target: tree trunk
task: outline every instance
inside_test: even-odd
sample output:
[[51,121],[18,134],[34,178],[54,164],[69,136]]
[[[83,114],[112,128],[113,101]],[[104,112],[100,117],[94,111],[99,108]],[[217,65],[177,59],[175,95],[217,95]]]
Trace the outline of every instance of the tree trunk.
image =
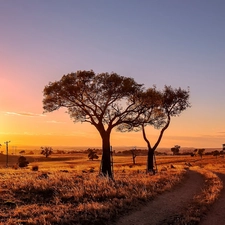
[[147,172],[151,172],[155,173],[154,166],[154,151],[151,147],[149,150],[148,148],[148,152],[147,165]]
[[103,149],[102,159],[101,172],[104,176],[108,176],[112,178],[111,160],[110,143],[110,133],[109,135],[106,131],[103,136],[102,134],[101,137],[102,135],[102,151]]
[[154,165],[154,152],[155,148],[152,148],[150,143],[146,136],[145,132],[144,125],[142,125],[142,131],[143,137],[147,144],[148,149],[147,164],[147,172],[153,172],[153,174],[155,174]]

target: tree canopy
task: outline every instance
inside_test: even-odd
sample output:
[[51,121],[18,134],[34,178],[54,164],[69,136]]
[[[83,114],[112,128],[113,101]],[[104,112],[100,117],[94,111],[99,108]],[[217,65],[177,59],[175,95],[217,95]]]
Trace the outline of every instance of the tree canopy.
[[99,129],[103,129],[101,125],[108,125],[107,129],[111,129],[116,126],[129,120],[133,114],[137,112],[138,108],[134,103],[135,98],[142,89],[142,85],[135,82],[133,78],[129,78],[121,76],[115,73],[106,73],[96,74],[92,71],[78,71],[75,73],[71,73],[63,76],[60,81],[50,82],[44,89],[44,98],[43,103],[45,112],[50,112],[58,109],[62,107],[66,107],[68,112],[75,122],[81,121],[90,123]]
[[[189,98],[189,90],[184,90],[180,88],[175,89],[170,86],[165,86],[163,90],[157,90],[155,86],[151,88],[145,89],[143,84],[139,84],[132,78],[121,76],[115,73],[104,73],[96,74],[91,70],[89,71],[79,71],[65,75],[58,81],[50,82],[44,89],[44,95],[43,104],[44,112],[51,112],[62,107],[67,108],[67,112],[75,123],[80,121],[89,123],[96,127],[102,139],[102,148],[103,152],[102,157],[101,170],[104,175],[112,176],[111,165],[110,142],[110,136],[112,129],[116,127],[120,131],[142,130],[143,137],[147,144],[149,152],[148,158],[148,162],[153,162],[153,153],[158,146],[162,138],[164,132],[169,126],[172,117],[180,115],[180,113],[190,107]],[[146,125],[151,125],[160,130],[158,139],[154,145],[150,143],[145,132]],[[149,164],[148,167],[150,170],[153,166]]]
[[110,134],[113,128],[125,123],[130,123],[135,121],[141,114],[141,106],[136,102],[143,90],[143,85],[135,82],[133,78],[121,76],[115,73],[104,73],[96,74],[92,71],[79,71],[65,75],[59,81],[51,82],[44,88],[44,95],[43,104],[44,112],[51,112],[60,108],[63,107],[67,108],[68,113],[75,123],[76,122],[80,121],[89,123],[96,127],[102,139],[102,147],[103,151],[102,160],[102,173],[111,176],[112,174],[110,164]]
[[[162,138],[165,131],[169,126],[171,121],[171,117],[175,117],[180,115],[183,111],[190,107],[189,98],[189,89],[185,90],[180,88],[173,88],[170,86],[165,85],[164,90],[158,90],[155,86],[144,91],[142,93],[137,99],[136,104],[142,106],[141,111],[141,115],[133,122],[135,123],[123,124],[117,128],[121,131],[137,131],[142,130],[143,138],[147,144],[148,150],[148,165],[147,167],[149,171],[153,171],[154,152],[160,143]],[[144,128],[149,125],[153,126],[160,130],[159,135],[155,143],[151,143],[148,138]]]
[[[162,138],[165,131],[169,126],[171,121],[171,117],[175,117],[178,116],[184,111],[191,106],[189,100],[189,90],[190,89],[186,90],[179,88],[173,88],[170,86],[165,85],[164,89],[161,91],[159,91],[160,95],[159,94],[161,100],[159,106],[157,106],[158,114],[155,114],[153,122],[151,121],[153,120],[146,120],[142,123],[142,127],[143,137],[147,144],[148,148],[148,165],[147,167],[149,171],[153,170],[154,165],[153,164],[153,158],[154,152],[158,146],[161,141]],[[159,129],[160,129],[159,135],[157,140],[152,146],[146,135],[145,130],[145,126],[148,125],[152,125]]]
[[41,147],[41,154],[43,154],[46,158],[52,154],[53,152],[53,151],[52,147]]
[[173,155],[178,155],[180,150],[180,146],[179,145],[175,145],[175,146],[171,148],[171,150],[173,153]]

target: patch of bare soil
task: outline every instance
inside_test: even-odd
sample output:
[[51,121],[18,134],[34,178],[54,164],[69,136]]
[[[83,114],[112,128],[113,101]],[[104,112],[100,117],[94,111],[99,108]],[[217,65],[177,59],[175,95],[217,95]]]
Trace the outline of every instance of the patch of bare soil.
[[180,184],[175,187],[170,191],[162,194],[156,197],[156,198],[149,202],[144,206],[134,211],[127,215],[124,215],[115,222],[111,225],[158,225],[169,224],[165,221],[173,216],[178,214],[184,210],[191,201],[195,195],[200,191],[204,184],[204,180],[203,176],[196,172],[191,170],[187,172],[187,176],[185,180]]
[[[220,194],[219,198],[213,205],[210,209],[210,210],[207,215],[205,215],[202,219],[200,223],[200,225],[224,225],[225,223],[225,189],[224,186]],[[223,174],[217,173],[217,174],[222,181],[224,185],[225,183],[225,174]]]

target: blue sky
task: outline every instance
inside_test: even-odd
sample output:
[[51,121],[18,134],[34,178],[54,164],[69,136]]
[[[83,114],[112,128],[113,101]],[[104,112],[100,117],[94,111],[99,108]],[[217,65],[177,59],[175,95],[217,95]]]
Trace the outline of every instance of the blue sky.
[[[224,100],[225,90],[224,86],[225,80],[225,1],[215,0],[192,0],[188,1],[162,0],[150,0],[146,1],[130,0],[69,0],[65,1],[53,0],[9,0],[5,1],[0,0],[0,25],[1,29],[0,44],[0,86],[1,92],[0,99],[1,105],[0,114],[2,123],[1,132],[3,138],[18,126],[18,119],[5,112],[42,114],[42,90],[49,81],[59,80],[62,75],[75,71],[92,69],[96,72],[109,72],[113,71],[121,75],[132,77],[139,83],[144,83],[147,88],[154,84],[161,89],[164,85],[185,88],[190,87],[192,107],[182,114],[179,118],[175,118],[165,135],[163,146],[178,144],[182,146],[211,147],[220,147],[225,140],[225,121],[224,117],[225,109]],[[56,119],[54,114],[48,114],[45,119],[49,121],[55,119],[59,120],[72,129],[76,128],[63,112]],[[20,129],[22,133],[30,133],[30,128],[26,126]],[[31,123],[30,119],[23,124]],[[34,124],[38,120],[34,116]],[[60,136],[60,132],[54,133]],[[41,125],[37,124],[38,130]],[[48,133],[53,133],[50,129]]]

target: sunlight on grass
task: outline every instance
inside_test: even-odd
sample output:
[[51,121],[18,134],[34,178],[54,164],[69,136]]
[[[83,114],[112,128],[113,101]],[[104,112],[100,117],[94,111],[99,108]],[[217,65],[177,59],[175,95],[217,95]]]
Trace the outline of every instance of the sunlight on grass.
[[[114,157],[114,180],[99,176],[99,161],[93,161],[89,160],[83,155],[71,160],[67,157],[62,160],[57,161],[57,157],[40,161],[34,160],[30,164],[28,168],[20,169],[0,169],[0,224],[4,225],[25,224],[33,225],[44,224],[83,224],[106,224],[129,210],[138,207],[151,200],[157,195],[172,188],[183,180],[188,169],[192,169],[201,174],[205,177],[205,184],[200,193],[194,197],[193,201],[186,211],[181,217],[181,221],[191,221],[198,220],[203,212],[217,199],[222,187],[222,183],[218,177],[213,171],[225,173],[224,159],[217,159],[210,157],[197,158],[180,156],[178,157],[157,157],[157,164],[158,172],[156,175],[146,174],[146,163],[144,157],[137,157],[137,164],[133,165],[131,157]],[[32,171],[33,166],[37,167],[39,171]]]
[[63,172],[59,170],[53,169],[47,171],[39,171],[35,172],[28,170],[1,170],[2,176],[0,177],[1,189],[6,191],[1,191],[1,200],[0,219],[6,224],[12,224],[21,221],[30,224],[98,224],[114,217],[142,202],[144,202],[158,194],[169,189],[181,180],[185,174],[185,170],[169,170],[166,172],[161,172],[154,176],[146,174],[144,170],[128,170],[128,167],[126,171],[118,169],[114,180],[99,176],[97,172],[67,171]]
[[220,193],[223,188],[223,183],[217,175],[211,171],[207,170],[207,169],[196,166],[191,169],[203,175],[205,180],[204,186],[202,188],[201,192],[195,195],[193,199],[186,209],[182,214],[178,215],[170,221],[169,220],[170,224],[182,225],[185,224],[199,224],[200,221],[203,215],[208,211],[210,207],[218,198]]

